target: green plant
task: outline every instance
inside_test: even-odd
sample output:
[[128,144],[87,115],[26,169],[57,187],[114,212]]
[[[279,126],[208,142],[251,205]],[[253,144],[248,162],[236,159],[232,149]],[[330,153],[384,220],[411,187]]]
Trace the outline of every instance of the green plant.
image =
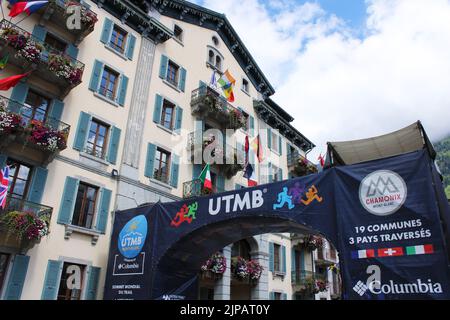
[[19,237],[28,239],[29,240],[40,240],[44,236],[48,235],[49,231],[49,226],[50,216],[48,215],[38,216],[34,213],[29,211],[22,212],[18,211],[14,211],[7,213],[0,218],[0,222],[6,226],[9,230],[15,232]]

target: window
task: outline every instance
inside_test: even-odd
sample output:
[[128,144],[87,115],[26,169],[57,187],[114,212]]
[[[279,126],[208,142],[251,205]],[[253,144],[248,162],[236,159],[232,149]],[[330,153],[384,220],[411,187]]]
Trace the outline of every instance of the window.
[[270,133],[271,135],[271,149],[276,152],[279,153],[279,137],[272,129]]
[[93,119],[90,126],[86,148],[86,153],[102,159],[105,158],[106,152],[107,139],[108,139],[109,126],[98,121]]
[[241,257],[247,260],[251,260],[251,254],[250,256],[251,249],[249,243],[244,239],[245,240],[241,240],[233,244],[232,248],[232,252],[231,256],[234,257]]
[[53,35],[47,32],[46,36],[45,37],[44,42],[52,47],[57,50],[61,52],[65,52],[67,47],[67,43],[64,42],[59,39]]
[[278,244],[274,244],[274,271],[279,272],[281,272],[281,246]]
[[215,66],[218,70],[221,70],[222,68],[222,61],[221,57],[217,55],[216,57],[216,61]]
[[92,225],[96,209],[97,201],[98,187],[96,187],[80,182],[76,198],[75,208],[72,220],[72,225],[78,226],[90,229]]
[[183,29],[177,25],[175,25],[174,28],[174,35],[177,40],[181,42],[183,42]]
[[10,183],[8,192],[10,196],[21,199],[25,199],[26,198],[29,185],[31,178],[31,167],[19,162],[12,160],[8,159],[7,164],[10,168]]
[[167,76],[166,80],[170,83],[175,86],[178,86],[178,82],[179,66],[178,66],[171,61],[169,61],[168,64]]
[[168,182],[169,175],[170,153],[160,148],[157,148],[156,153],[155,166],[153,178],[157,180],[165,183],[169,183]]
[[273,165],[272,166],[272,170],[271,168],[272,172],[271,173],[273,178],[273,182],[282,181],[282,177],[280,176],[280,172],[279,168]]
[[274,300],[282,300],[282,293],[278,292],[274,292],[273,294]]
[[119,79],[119,74],[116,72],[106,67],[105,67],[103,71],[103,73],[101,81],[99,93],[107,98],[111,100],[115,100],[117,94],[117,90]]
[[213,67],[219,71],[223,70],[222,69],[223,59],[224,61],[223,57],[215,48],[208,46],[208,64]]
[[[64,262],[59,287],[58,293],[57,300],[80,300],[81,298],[82,287],[84,279],[85,266],[77,264]],[[79,281],[76,280],[79,275]]]
[[216,46],[220,45],[219,44],[219,41],[217,37],[215,36],[213,36],[212,39],[213,44]]
[[242,79],[242,90],[247,93],[249,93],[249,84],[248,80],[244,79]]
[[112,33],[109,44],[113,49],[121,53],[124,53],[126,44],[126,41],[128,33],[122,29],[115,25],[114,26],[112,32]]
[[209,50],[208,57],[208,62],[212,65],[214,65],[214,59],[215,55],[213,51],[214,50]]
[[32,90],[29,90],[26,98],[25,103],[29,108],[25,108],[21,113],[24,119],[27,123],[32,120],[36,120],[44,122],[46,119],[51,100],[48,98]]
[[5,253],[0,253],[0,293],[3,286],[7,270],[9,263],[10,255]]
[[174,125],[174,121],[175,115],[174,117],[175,109],[175,105],[166,100],[163,100],[163,105],[160,124],[166,128],[170,130],[172,130]]

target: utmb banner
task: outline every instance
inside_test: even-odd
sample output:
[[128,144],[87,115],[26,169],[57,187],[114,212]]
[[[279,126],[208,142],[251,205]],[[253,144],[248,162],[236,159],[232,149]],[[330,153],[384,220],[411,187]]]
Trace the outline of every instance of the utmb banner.
[[344,299],[450,299],[448,250],[444,235],[449,233],[449,209],[433,162],[426,151],[422,150],[399,156],[350,166],[331,168],[319,174],[261,186],[178,202],[162,203],[140,207],[116,213],[111,243],[105,289],[105,299],[197,299],[198,273],[202,264],[211,254],[236,241],[253,235],[273,232],[320,233],[335,245],[339,253],[339,267],[343,281]]

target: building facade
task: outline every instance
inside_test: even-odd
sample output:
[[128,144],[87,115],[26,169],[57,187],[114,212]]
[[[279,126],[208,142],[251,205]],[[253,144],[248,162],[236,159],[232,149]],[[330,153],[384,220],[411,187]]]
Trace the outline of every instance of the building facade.
[[[202,154],[210,146],[216,145],[221,153],[241,162],[211,164],[212,193],[246,187],[243,169],[245,136],[251,141],[260,136],[264,159],[261,163],[253,150],[248,159],[253,166],[258,184],[284,180],[300,174],[304,168],[298,164],[315,145],[291,125],[293,118],[270,98],[274,90],[224,15],[183,1],[81,1],[80,7],[67,0],[55,0],[27,18],[2,19],[0,33],[0,56],[8,61],[2,72],[2,78],[31,71],[22,81],[1,95],[0,165],[10,167],[9,195],[1,215],[8,218],[0,223],[0,298],[8,299],[102,299],[111,232],[115,211],[159,201],[171,201],[200,196],[211,192],[203,188],[198,178],[204,166]],[[257,283],[246,284],[235,280],[229,267],[221,279],[202,279],[199,288],[199,298],[232,299],[294,299],[296,286],[306,273],[294,274],[298,270],[314,273],[317,269],[318,253],[295,249],[296,236],[289,234],[256,236],[230,245],[222,250],[226,257],[245,255],[260,262],[265,270]],[[35,234],[18,237],[11,224],[27,217],[37,217],[48,224],[48,235],[40,237]],[[233,103],[228,103],[212,80],[214,74],[217,80],[227,70],[236,79]],[[8,3],[2,2],[4,13],[9,12]]]

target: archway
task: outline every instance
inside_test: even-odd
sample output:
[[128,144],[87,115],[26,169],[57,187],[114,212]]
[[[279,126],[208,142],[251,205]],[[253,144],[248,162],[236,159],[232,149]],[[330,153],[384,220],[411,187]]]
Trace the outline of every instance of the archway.
[[[344,287],[344,297],[353,299],[418,298],[444,299],[450,297],[447,248],[440,220],[447,222],[449,216],[448,207],[438,207],[435,203],[441,204],[440,190],[436,182],[436,171],[427,150],[420,150],[394,157],[352,165],[332,168],[319,174],[191,200],[140,207],[122,212],[116,216],[111,248],[105,292],[105,299],[128,297],[136,299],[195,299],[197,295],[198,270],[210,254],[238,240],[251,237],[257,234],[289,232],[307,234],[321,234],[335,244],[340,253],[340,265]],[[409,287],[407,294],[399,288]],[[131,289],[124,294],[122,287]]]

